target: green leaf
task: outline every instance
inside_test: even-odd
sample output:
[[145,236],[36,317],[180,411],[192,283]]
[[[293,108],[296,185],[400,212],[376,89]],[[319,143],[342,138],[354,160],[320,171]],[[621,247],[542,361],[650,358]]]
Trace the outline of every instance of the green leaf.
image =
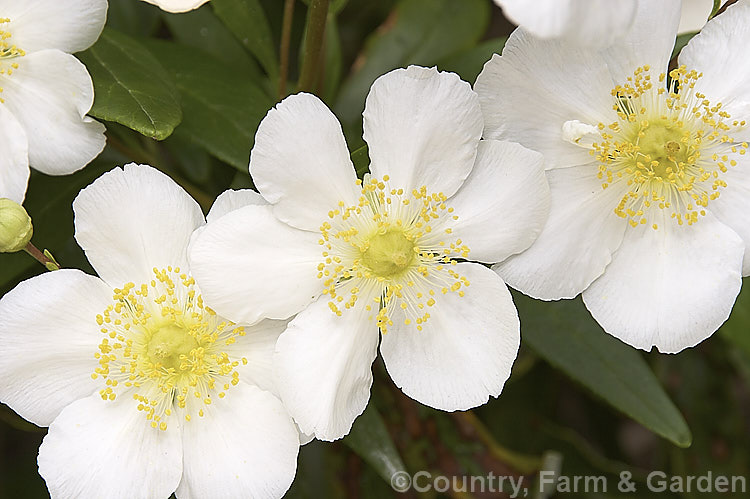
[[679,55],[681,51],[687,44],[698,32],[693,32],[689,33],[685,33],[677,36],[670,60],[673,59]]
[[366,145],[357,149],[351,153],[351,159],[353,163],[358,178],[363,178],[365,174],[369,172],[369,163],[370,163],[368,150],[368,146]]
[[474,46],[485,31],[489,21],[490,3],[484,0],[404,0],[396,8],[393,24],[371,36],[363,57],[364,63],[343,85],[334,110],[345,126],[358,126],[364,106],[365,99],[370,87],[377,77],[393,69],[410,65],[432,66],[451,55]]
[[157,29],[159,25],[160,10],[157,6],[150,5],[144,2],[129,0],[110,0],[107,15],[107,26],[130,35],[137,36],[147,36],[153,34]]
[[476,46],[450,56],[437,63],[439,70],[455,72],[464,80],[468,82],[474,82],[483,68],[485,63],[489,61],[494,54],[501,54],[508,37],[501,37],[485,41]]
[[373,467],[382,478],[389,483],[396,472],[405,472],[405,466],[394,444],[380,415],[372,402],[355,421],[351,431],[342,441],[366,462]]
[[604,332],[590,316],[580,299],[541,303],[514,292],[514,299],[518,308],[522,326],[522,340],[555,367],[561,370],[614,407],[649,429],[681,447],[689,447],[692,441],[691,433],[682,415],[672,402],[640,353]]
[[177,42],[181,44],[201,49],[215,58],[254,79],[261,78],[261,71],[256,62],[247,52],[236,38],[214,14],[207,4],[197,10],[178,14],[163,12],[162,16]]
[[745,355],[750,356],[750,278],[744,278],[741,291],[735,303],[729,318],[719,330],[719,333],[733,344],[743,350]]
[[162,140],[169,136],[182,119],[179,96],[173,80],[160,63],[146,48],[133,38],[110,28],[106,28],[95,46],[78,55],[88,68],[94,82],[95,102],[89,114],[100,119],[119,123],[148,137]]
[[274,81],[278,76],[278,66],[279,62],[267,18],[259,0],[212,0],[211,4],[215,13],[242,44],[248,50],[256,57],[270,78]]
[[212,155],[246,173],[248,168],[250,150],[254,142],[254,136],[258,126],[273,102],[261,88],[238,72],[196,49],[170,42],[150,40],[148,46],[164,63],[168,70],[174,74],[182,100],[184,118],[176,133],[207,150]]

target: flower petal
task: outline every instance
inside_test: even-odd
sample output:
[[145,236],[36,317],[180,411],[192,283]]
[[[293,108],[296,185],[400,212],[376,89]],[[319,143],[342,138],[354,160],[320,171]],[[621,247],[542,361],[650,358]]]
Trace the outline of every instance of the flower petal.
[[318,272],[317,267],[322,260],[321,247],[318,242],[321,235],[292,228],[276,219],[270,206],[247,206],[234,211],[207,225],[192,243],[190,250],[191,270],[208,305],[222,316],[238,323],[253,324],[262,318],[285,319],[297,313],[313,300],[323,289],[322,281],[316,277]]
[[[678,28],[678,34],[692,33],[702,29],[706,23],[713,9],[713,0],[683,0],[680,21]],[[727,0],[721,0],[720,5],[726,4]]]
[[626,77],[632,77],[636,68],[649,65],[658,73],[667,70],[668,65],[674,45],[681,12],[681,0],[639,0],[636,15],[631,28],[622,39],[601,53],[606,60],[613,78],[619,84],[626,84]]
[[520,344],[519,319],[509,291],[501,279],[489,269],[478,264],[458,263],[454,270],[471,282],[463,297],[455,293],[445,294],[430,310],[430,317],[423,325],[422,331],[406,324],[396,315],[387,333],[382,335],[381,351],[387,370],[396,384],[407,395],[428,406],[447,411],[464,410],[481,405],[500,394],[508,378]]
[[270,320],[264,320],[252,326],[244,326],[245,336],[237,337],[235,343],[224,347],[224,351],[228,353],[232,358],[246,358],[249,363],[240,365],[235,369],[240,375],[240,380],[253,385],[278,396],[273,377],[273,370],[272,361],[277,340],[281,333],[286,329],[288,321]]
[[94,497],[117,499],[131,499],[169,497],[178,486],[182,472],[182,448],[179,426],[171,427],[164,431],[151,428],[142,412],[137,410],[131,397],[123,396],[111,402],[104,401],[96,394],[75,402],[65,408],[51,425],[48,433],[40,447],[38,460],[39,472],[45,480],[53,498]]
[[241,382],[222,399],[218,399],[207,408],[205,418],[196,418],[183,424],[184,466],[183,478],[175,495],[180,499],[204,498],[231,499],[243,497],[264,498],[280,498],[288,490],[295,476],[299,443],[297,429],[281,402],[271,394],[256,387]]
[[168,12],[177,13],[181,13],[196,9],[210,0],[142,0],[148,3],[155,5]]
[[108,6],[108,2],[104,0],[0,0],[0,11],[10,22],[7,30],[12,34],[12,43],[23,49],[27,53],[48,49],[57,49],[70,54],[87,49],[99,38],[105,24]]
[[750,213],[750,160],[746,156],[742,156],[736,167],[729,168],[722,178],[727,182],[727,187],[721,191],[721,195],[708,205],[708,209],[720,222],[734,230],[743,240],[745,247],[742,275],[746,276],[750,275],[750,217],[746,214]]
[[104,125],[85,116],[93,104],[93,85],[85,66],[73,56],[57,50],[45,50],[40,52],[32,53],[18,60],[19,68],[3,80],[5,104],[25,130],[28,140],[29,162],[32,167],[47,174],[54,175],[69,174],[82,168],[99,155],[105,146]]
[[328,219],[328,212],[336,208],[341,200],[348,206],[355,204],[359,196],[355,172],[339,122],[333,114],[319,98],[309,94],[297,94],[286,98],[267,114],[259,126],[251,153],[250,173],[256,186],[265,199],[274,205],[274,214],[281,220],[297,228],[318,231],[322,223]]
[[540,233],[549,213],[549,189],[543,167],[543,156],[516,143],[487,140],[479,143],[477,160],[471,174],[456,194],[448,202],[459,218],[452,226],[454,235],[463,240],[469,247],[471,260],[491,263],[500,261],[529,247]]
[[328,295],[324,295],[298,314],[278,340],[274,360],[276,383],[284,403],[302,431],[307,434],[314,434],[317,439],[330,441],[338,439],[348,434],[354,421],[364,410],[369,400],[372,381],[371,366],[377,354],[378,335],[372,312],[365,309],[366,304],[372,303],[372,297],[362,296],[353,308],[345,310],[340,318],[328,308]]
[[612,108],[613,102],[610,91],[615,87],[605,61],[596,51],[549,41],[541,40],[517,29],[511,35],[504,48],[502,56],[494,55],[478,77],[474,88],[479,95],[485,123],[484,137],[516,142],[545,155],[546,169],[582,165],[591,161],[589,150],[573,143],[563,133],[565,123],[576,121],[583,125],[594,126],[615,121],[617,117]]
[[621,198],[621,193],[613,188],[603,189],[597,176],[598,168],[594,163],[585,166],[547,171],[551,196],[550,215],[538,239],[523,253],[515,255],[493,267],[510,286],[532,297],[545,300],[575,297],[604,272],[613,252],[619,247],[628,223],[613,213]]
[[483,125],[478,99],[468,83],[463,81],[455,74],[414,66],[405,69],[397,69],[378,78],[373,84],[368,95],[364,112],[364,139],[368,143],[372,175],[380,180],[386,175],[390,176],[392,186],[409,191],[425,184],[431,192],[442,192],[447,196],[453,196],[473,167],[478,141],[481,136]]
[[526,0],[494,0],[503,9],[503,13],[513,22],[540,38],[562,38],[566,41],[584,45],[607,46],[625,33],[630,27],[633,21],[637,5],[637,0],[622,0],[614,4],[609,0],[537,0],[533,2]]
[[210,223],[218,219],[227,213],[248,205],[263,205],[268,204],[260,194],[250,189],[230,190],[225,191],[218,196],[214,202],[206,217],[206,221]]
[[28,164],[28,144],[25,132],[13,115],[4,105],[0,104],[0,151],[3,151],[0,155],[0,198],[10,199],[20,204],[24,200],[30,172]]
[[95,319],[112,303],[112,290],[99,279],[75,270],[64,270],[43,274],[22,282],[0,300],[0,377],[0,400],[26,419],[40,426],[48,426],[64,407],[74,401],[92,394],[100,385],[90,377],[99,363],[94,357],[102,337]]
[[81,191],[74,201],[76,240],[85,251],[88,259],[101,277],[113,287],[119,287],[130,281],[137,285],[151,281],[154,267],[161,269],[169,266],[187,269],[187,247],[192,232],[203,223],[203,215],[199,205],[179,186],[168,176],[147,165],[128,164],[123,168],[116,168],[98,178],[94,183]]
[[[713,105],[720,101],[728,112],[733,115],[733,104],[740,104],[740,108],[746,112],[750,101],[750,91],[748,91],[748,82],[750,78],[750,63],[745,56],[746,47],[750,44],[750,5],[746,2],[738,2],[728,7],[725,12],[709,21],[697,36],[692,38],[688,44],[680,53],[679,64],[686,65],[688,69],[694,69],[703,75],[696,83],[696,88],[703,92]],[[750,121],[747,115],[732,116]]]
[[737,234],[708,214],[693,225],[676,226],[670,219],[661,224],[658,231],[646,226],[628,230],[621,246],[603,275],[583,293],[584,302],[594,317],[608,333],[637,348],[649,350],[654,346],[662,353],[675,353],[699,343],[708,337],[728,318],[741,285],[741,267],[745,246]]

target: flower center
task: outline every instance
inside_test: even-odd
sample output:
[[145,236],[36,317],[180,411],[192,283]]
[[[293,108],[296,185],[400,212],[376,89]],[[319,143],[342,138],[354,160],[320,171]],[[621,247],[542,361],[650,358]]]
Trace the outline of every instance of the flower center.
[[[6,75],[9,76],[20,66],[17,62],[5,62],[26,55],[24,51],[16,46],[10,43],[11,33],[2,29],[4,24],[10,23],[10,19],[6,18],[0,18],[0,78]],[[2,97],[3,87],[0,85],[0,103],[4,103],[5,101]]]
[[329,295],[329,307],[338,316],[342,315],[341,308],[351,309],[362,295],[368,300],[365,309],[372,310],[371,300],[378,304],[376,323],[384,334],[392,324],[394,311],[399,309],[404,316],[403,323],[416,325],[417,330],[422,330],[422,324],[430,318],[428,309],[436,304],[440,294],[456,292],[462,297],[470,281],[450,268],[457,263],[455,258],[467,258],[470,250],[461,240],[452,235],[451,223],[458,219],[453,209],[446,205],[447,197],[442,193],[429,193],[424,185],[409,193],[401,189],[386,187],[390,179],[386,176],[380,181],[367,176],[361,185],[361,195],[356,206],[347,206],[342,201],[337,208],[329,212],[329,220],[320,225],[323,262],[318,265],[318,276],[324,283],[324,294]]
[[670,72],[671,83],[665,87],[666,74],[659,75],[659,84],[655,88],[647,65],[637,69],[625,85],[619,85],[612,90],[619,121],[606,125],[600,122],[598,129],[602,140],[592,144],[591,153],[600,161],[599,174],[604,189],[613,188],[623,191],[621,199],[614,211],[617,215],[628,220],[633,227],[652,221],[652,229],[658,229],[658,222],[666,213],[680,225],[686,222],[689,226],[706,214],[705,208],[710,201],[719,197],[721,189],[727,185],[722,176],[730,166],[735,166],[737,157],[746,153],[748,143],[737,143],[729,134],[746,126],[744,121],[732,120],[720,102],[712,105],[706,96],[695,90],[695,84],[702,75],[681,67]]
[[98,392],[104,400],[114,400],[119,393],[128,393],[137,403],[137,409],[144,412],[152,427],[166,430],[168,418],[177,412],[190,422],[192,413],[203,417],[205,406],[211,405],[213,395],[223,398],[229,388],[239,383],[238,365],[248,363],[246,358],[234,358],[227,352],[238,336],[245,336],[244,330],[221,318],[203,304],[201,297],[196,291],[194,279],[174,268],[154,269],[155,279],[137,288],[132,282],[114,291],[114,303],[96,318],[104,337],[95,356],[100,361],[91,378],[105,380],[105,387]]
[[414,244],[400,228],[394,228],[382,233],[377,233],[368,239],[366,243],[366,249],[362,254],[362,262],[373,274],[386,278],[393,277],[401,273],[412,264],[415,259]]

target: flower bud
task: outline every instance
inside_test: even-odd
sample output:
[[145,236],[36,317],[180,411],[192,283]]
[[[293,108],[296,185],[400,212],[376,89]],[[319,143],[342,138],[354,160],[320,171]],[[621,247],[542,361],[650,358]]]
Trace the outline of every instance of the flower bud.
[[32,221],[25,209],[17,203],[9,199],[4,198],[0,198],[0,252],[7,253],[16,252],[24,249],[31,238],[33,233]]

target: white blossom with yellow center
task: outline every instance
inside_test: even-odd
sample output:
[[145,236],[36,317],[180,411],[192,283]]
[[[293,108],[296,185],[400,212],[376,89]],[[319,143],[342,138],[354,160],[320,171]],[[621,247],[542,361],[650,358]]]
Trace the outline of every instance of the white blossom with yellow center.
[[747,65],[737,62],[750,39],[750,1],[742,0],[711,21],[684,48],[674,69],[668,67],[680,15],[680,0],[640,0],[632,30],[614,46],[598,51],[535,39],[517,29],[506,44],[503,54],[488,61],[476,84],[485,118],[487,137],[514,140],[545,154],[552,199],[549,221],[537,240],[527,251],[494,267],[510,285],[532,296],[547,300],[571,298],[582,292],[585,304],[605,331],[638,348],[672,353],[694,345],[711,335],[727,319],[740,288],[742,275],[750,275],[750,219],[745,215],[750,209],[750,175],[747,152],[750,135],[750,74]]
[[[276,382],[283,400],[303,432],[327,440],[343,437],[367,404],[378,343],[389,374],[404,393],[425,404],[448,411],[475,407],[500,394],[518,349],[518,317],[504,282],[480,262],[498,262],[529,247],[544,222],[548,208],[548,190],[541,165],[541,156],[513,143],[479,140],[483,125],[477,95],[454,74],[412,66],[380,77],[371,87],[364,114],[364,137],[369,146],[370,173],[358,181],[337,119],[319,99],[305,93],[288,97],[267,115],[259,127],[249,167],[256,186],[270,205],[244,207],[208,224],[191,245],[191,269],[213,309],[235,322],[251,323],[262,317],[285,318],[298,313],[278,340],[274,357]],[[263,311],[250,306],[248,297],[265,296]]]
[[[84,497],[122,497],[135,498],[170,497],[281,497],[288,488],[295,475],[299,438],[296,426],[276,395],[270,368],[274,345],[287,323],[282,321],[264,321],[252,326],[239,326],[219,316],[205,304],[187,265],[186,250],[193,232],[205,223],[198,204],[168,177],[149,166],[128,165],[105,174],[81,192],[74,202],[76,238],[100,277],[93,277],[77,270],[59,270],[24,281],[0,300],[0,377],[0,400],[31,422],[50,429],[39,450],[38,466],[53,498]],[[258,195],[248,191],[221,195],[208,217],[215,218],[235,207],[264,202]]]
[[70,54],[87,49],[96,41],[104,26],[108,4],[106,0],[0,0],[0,152],[0,197],[8,198],[20,203],[24,199],[30,167],[50,175],[65,175],[81,169],[100,153],[105,145],[104,126],[85,116],[93,104],[93,86],[86,67]]

